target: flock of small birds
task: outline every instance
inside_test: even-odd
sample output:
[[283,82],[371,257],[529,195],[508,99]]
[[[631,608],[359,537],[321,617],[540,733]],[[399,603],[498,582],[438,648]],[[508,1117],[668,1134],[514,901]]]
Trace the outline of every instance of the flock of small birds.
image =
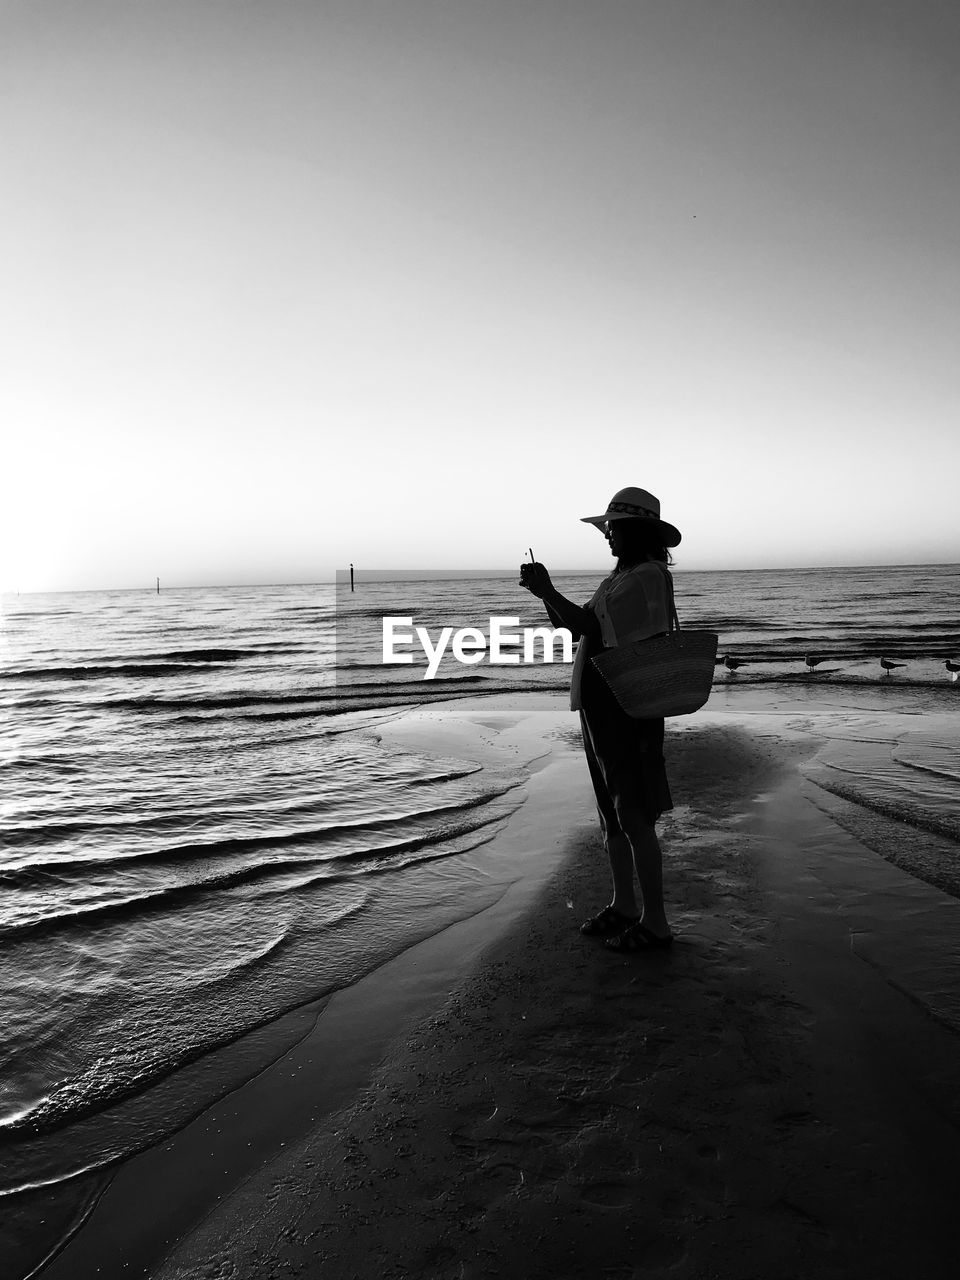
[[[725,666],[729,672],[734,673],[741,667],[749,664],[748,660],[742,659],[729,655],[716,658],[716,664]],[[878,660],[884,676],[889,676],[894,669],[905,667],[906,663],[894,661],[883,656]],[[957,682],[960,671],[960,663],[947,659],[943,664],[950,675],[951,682]],[[824,661],[822,657],[814,655],[805,655],[804,662],[809,672],[813,673],[820,662]]]

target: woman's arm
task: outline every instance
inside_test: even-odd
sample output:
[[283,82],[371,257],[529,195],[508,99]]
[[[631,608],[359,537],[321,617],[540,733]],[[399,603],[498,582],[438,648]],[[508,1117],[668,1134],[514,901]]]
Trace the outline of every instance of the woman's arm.
[[568,628],[576,640],[584,636],[597,636],[600,631],[599,623],[592,611],[577,605],[562,595],[554,586],[545,567],[540,563],[522,565],[521,574],[521,584],[533,594],[541,599],[553,625]]
[[541,597],[549,617],[554,626],[562,626],[571,631],[574,639],[579,639],[584,636],[600,636],[600,625],[593,611],[576,604],[559,593],[551,584],[549,592]]
[[[565,625],[557,612],[544,599],[543,603],[550,621],[554,627],[563,627]],[[574,639],[580,638],[575,631],[574,632]]]

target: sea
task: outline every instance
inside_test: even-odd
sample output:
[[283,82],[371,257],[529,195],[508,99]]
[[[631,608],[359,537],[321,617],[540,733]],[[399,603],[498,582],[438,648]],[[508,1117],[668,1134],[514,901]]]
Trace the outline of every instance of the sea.
[[[366,572],[325,584],[8,595],[3,598],[0,639],[0,1252],[13,1263],[10,1280],[29,1274],[60,1235],[75,1226],[119,1162],[177,1129],[304,1034],[295,1012],[355,981],[413,943],[486,906],[501,890],[482,861],[484,845],[523,800],[523,778],[467,761],[384,748],[379,729],[411,706],[453,698],[566,688],[570,666],[540,646],[533,662],[492,663],[483,644],[496,617],[516,633],[545,625],[538,605],[508,572],[384,575]],[[726,705],[762,685],[801,711],[805,697],[831,698],[839,716],[894,711],[911,716],[912,731],[892,741],[838,740],[815,781],[855,805],[935,835],[937,850],[923,876],[960,897],[960,686],[946,662],[960,663],[960,565],[674,573],[681,625],[718,631],[721,652],[741,665],[715,669],[716,696]],[[445,629],[473,628],[467,662],[451,656],[451,638],[432,678],[417,626],[434,647]],[[560,590],[578,602],[589,599],[602,572],[554,575]],[[404,642],[383,662],[383,618]]]

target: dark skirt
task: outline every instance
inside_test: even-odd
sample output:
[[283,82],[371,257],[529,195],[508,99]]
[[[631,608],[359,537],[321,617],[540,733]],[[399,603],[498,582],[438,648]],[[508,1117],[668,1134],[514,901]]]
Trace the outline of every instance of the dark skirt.
[[584,748],[595,792],[601,824],[607,839],[620,835],[631,814],[639,816],[649,825],[654,825],[662,814],[673,807],[663,756],[664,718],[645,720],[633,719],[622,710],[606,684],[591,663],[586,663],[580,691],[581,709],[580,714]]

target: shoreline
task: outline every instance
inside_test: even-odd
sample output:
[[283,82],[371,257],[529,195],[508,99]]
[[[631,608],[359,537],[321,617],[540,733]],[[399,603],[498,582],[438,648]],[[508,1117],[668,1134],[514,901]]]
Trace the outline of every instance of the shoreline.
[[[515,696],[458,700],[408,709],[373,728],[386,746],[475,760],[488,768],[507,768],[524,777],[526,799],[478,854],[488,872],[493,900],[465,905],[463,917],[429,932],[351,983],[286,1014],[275,1025],[299,1025],[295,1042],[166,1137],[119,1163],[78,1220],[28,1275],[74,1280],[101,1275],[104,1256],[139,1275],[149,1271],[172,1240],[187,1232],[310,1125],[315,1125],[355,1096],[391,1043],[446,998],[492,938],[505,931],[541,888],[559,858],[570,856],[561,823],[578,824],[591,786],[579,764],[579,752],[563,742],[561,729],[570,719],[552,695],[528,694],[520,711]],[[231,1056],[243,1040],[216,1052]],[[270,1027],[249,1034],[266,1037]]]
[[[912,1266],[932,1277],[957,1243],[948,1208],[960,1186],[950,1158],[960,1120],[950,1087],[960,1063],[959,1039],[903,993],[906,960],[892,976],[877,963],[876,941],[843,921],[829,898],[883,869],[889,894],[916,885],[924,907],[960,920],[960,905],[885,863],[811,801],[797,767],[816,750],[817,738],[758,715],[748,727],[721,712],[696,718],[668,738],[668,765],[677,807],[664,824],[665,872],[677,944],[662,956],[618,957],[579,937],[576,926],[608,892],[602,848],[574,768],[560,781],[544,761],[530,779],[542,802],[521,806],[530,837],[546,812],[554,869],[402,954],[328,1002],[315,1030],[287,1056],[193,1123],[193,1157],[183,1131],[144,1156],[167,1155],[169,1169],[184,1171],[213,1137],[239,1140],[243,1111],[305,1073],[332,1103],[293,1114],[287,1146],[255,1152],[254,1169],[189,1225],[149,1259],[147,1274],[163,1279],[261,1277],[275,1274],[520,1276],[669,1274],[676,1277],[903,1276]],[[125,1210],[107,1201],[42,1275],[82,1278],[112,1258],[121,1214],[145,1216],[170,1174],[148,1176]],[[443,743],[435,722],[449,722],[451,705],[434,704],[426,715],[392,722],[388,732]],[[325,1032],[345,1065],[340,1094],[323,1082],[327,1066],[306,1052]],[[875,883],[856,905],[863,918],[874,918],[880,892]],[[572,835],[561,837],[558,803],[579,816]],[[363,1059],[364,1080],[342,1054],[351,1043]],[[395,994],[407,988],[425,997],[418,1010]],[[486,700],[469,708],[475,718],[499,714]],[[838,881],[832,855],[840,847],[844,872]],[[113,1181],[128,1183],[135,1157]],[[872,1061],[879,1044],[890,1067]]]

